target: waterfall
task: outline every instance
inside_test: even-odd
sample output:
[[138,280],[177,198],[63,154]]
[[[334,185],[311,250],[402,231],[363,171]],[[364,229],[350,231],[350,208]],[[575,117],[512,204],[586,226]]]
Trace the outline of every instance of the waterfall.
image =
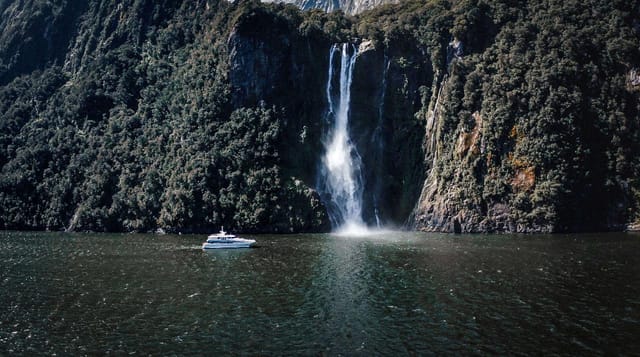
[[[341,230],[354,231],[361,231],[365,226],[362,217],[362,186],[361,159],[349,135],[350,94],[353,71],[357,54],[357,48],[353,45],[344,43],[340,48],[334,44],[330,50],[328,76],[326,90],[328,107],[327,112],[327,119],[332,125],[324,142],[325,153],[321,160],[318,189],[327,205],[332,226]],[[340,52],[340,61],[339,94],[338,100],[335,104],[332,95],[334,89],[332,85],[334,54]]]
[[326,88],[326,96],[328,104],[327,117],[328,121],[334,113],[332,94],[332,89],[333,67],[334,56],[338,49],[337,44],[333,44],[330,50],[329,60],[328,73],[328,78]]

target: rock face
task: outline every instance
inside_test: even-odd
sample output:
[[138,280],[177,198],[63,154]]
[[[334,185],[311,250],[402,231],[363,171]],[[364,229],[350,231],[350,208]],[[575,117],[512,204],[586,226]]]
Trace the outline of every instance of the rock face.
[[628,82],[630,86],[635,87],[640,87],[640,70],[637,69],[639,68],[633,68],[633,69],[629,71],[628,78]]
[[[350,136],[362,158],[363,218],[368,224],[396,224],[419,230],[455,232],[543,232],[621,229],[637,221],[640,193],[640,104],[638,7],[624,2],[589,1],[608,16],[592,16],[591,6],[576,8],[562,2],[488,2],[406,1],[360,13],[384,1],[295,1],[302,8],[340,9],[357,17],[319,11],[301,12],[294,7],[247,0],[233,2],[209,0],[187,1],[76,1],[0,1],[0,227],[22,229],[123,230],[200,230],[223,224],[247,231],[328,231],[327,213],[314,188],[327,127],[326,91],[329,50],[334,43],[348,42],[358,47],[351,90]],[[577,18],[590,19],[588,24],[575,24],[571,33],[563,30]]]
[[[286,109],[284,121],[285,126],[281,149],[284,161],[284,167],[295,176],[312,185],[315,179],[317,165],[321,152],[321,138],[323,127],[322,117],[326,107],[324,100],[324,87],[326,82],[327,52],[331,43],[325,40],[301,36],[283,19],[257,10],[251,17],[241,20],[229,36],[227,44],[232,107],[273,106]],[[260,23],[261,27],[256,27],[254,23]],[[262,28],[270,28],[264,32]]]
[[263,2],[274,2],[294,4],[304,10],[319,9],[329,12],[340,10],[347,14],[355,15],[364,11],[372,9],[377,6],[390,3],[396,3],[402,0],[263,0]]
[[[350,113],[350,134],[362,158],[364,187],[363,218],[368,224],[401,224],[410,214],[416,203],[424,177],[422,162],[423,125],[415,120],[414,113],[420,110],[422,104],[420,89],[433,81],[431,62],[424,60],[424,54],[410,41],[391,48],[377,47],[370,40],[359,40],[353,77]],[[269,33],[258,31],[255,26],[244,27],[241,22],[228,38],[229,76],[234,106],[277,105],[296,115],[286,122],[284,148],[285,167],[306,182],[313,182],[322,152],[321,140],[328,124],[323,121],[327,107],[325,92],[328,58],[331,42],[300,36],[276,18],[261,15],[259,11],[252,16],[250,23],[258,22],[270,29]]]
[[[445,66],[435,80],[425,116],[425,158],[426,176],[418,203],[409,221],[409,226],[418,230],[462,233],[475,232],[501,232],[536,233],[638,229],[638,170],[631,162],[638,162],[638,154],[624,148],[626,144],[639,149],[637,116],[640,109],[638,98],[639,80],[637,59],[611,60],[606,53],[594,49],[595,61],[602,64],[602,72],[589,70],[580,52],[566,52],[567,44],[590,49],[596,39],[589,36],[572,36],[560,42],[552,42],[545,34],[529,32],[524,42],[503,28],[497,34],[493,44],[486,42],[480,46],[455,39],[448,43]],[[578,66],[573,70],[546,63],[540,57],[540,51],[555,48]],[[627,21],[623,32],[631,45],[627,49],[633,52],[638,50],[638,32],[631,29],[637,22]],[[531,13],[529,21],[539,28],[554,28],[545,15]],[[468,29],[466,39],[480,32]]]
[[1,7],[0,28],[0,84],[6,83],[17,76],[30,73],[35,70],[43,70],[53,65],[62,66],[67,73],[79,73],[87,63],[108,52],[116,49],[125,44],[139,46],[145,41],[150,26],[158,26],[180,7],[180,2],[143,0],[132,4],[114,2],[106,0],[94,1],[68,1],[46,2],[34,0],[8,2]]
[[21,2],[8,2],[0,6],[0,49],[0,85],[5,84],[16,76],[30,73],[35,70],[42,70],[51,65],[63,65],[68,54],[67,49],[71,44],[74,30],[79,24],[79,15],[85,11],[88,5],[84,2],[65,1],[54,4],[33,0]]
[[[424,167],[420,165],[422,154],[422,126],[414,120],[413,114],[421,109],[420,88],[433,80],[428,62],[424,62],[422,53],[416,48],[409,45],[401,50],[376,48],[371,41],[360,41],[353,77],[351,105],[350,132],[362,160],[364,189],[363,218],[368,224],[402,223],[414,208],[424,177]],[[327,107],[324,97],[330,42],[309,43],[309,39],[299,38],[273,23],[269,36],[256,32],[246,32],[241,26],[231,34],[228,42],[230,57],[230,80],[235,106],[274,105],[286,107],[288,112],[296,113],[296,117],[287,121],[285,148],[286,167],[290,167],[296,177],[304,178],[306,182],[313,182],[322,151],[321,140],[328,124],[322,121]]]
[[376,224],[376,211],[381,224],[389,223],[396,224],[402,223],[410,213],[416,203],[424,177],[423,154],[422,147],[424,124],[416,121],[413,115],[422,107],[420,89],[432,82],[433,76],[430,62],[424,60],[424,56],[414,44],[408,43],[388,48],[375,48],[369,41],[361,42],[358,57],[355,66],[352,88],[351,115],[352,128],[351,133],[361,154],[364,170],[364,220],[372,225]]

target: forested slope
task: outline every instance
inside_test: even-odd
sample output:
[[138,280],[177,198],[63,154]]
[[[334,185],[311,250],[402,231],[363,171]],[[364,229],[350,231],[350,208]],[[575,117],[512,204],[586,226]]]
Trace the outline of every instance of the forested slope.
[[639,48],[638,3],[621,1],[527,1],[511,8],[489,5],[487,13],[496,27],[495,37],[488,43],[477,35],[482,32],[464,30],[479,19],[477,8],[466,8],[464,17],[455,19],[452,34],[467,45],[468,54],[448,67],[448,78],[440,83],[443,93],[433,129],[434,144],[429,148],[434,159],[415,217],[417,226],[428,230],[542,232],[624,229],[627,223],[637,220],[640,156],[639,84],[635,74],[640,63]]
[[[266,105],[248,108],[232,106],[227,41],[232,31],[249,10],[216,2],[91,1],[80,11],[70,40],[61,44],[66,56],[56,56],[59,50],[53,45],[51,54],[38,45],[44,56],[31,54],[31,43],[66,16],[73,1],[56,4],[35,1],[11,4],[4,12],[18,15],[6,18],[2,33],[8,46],[3,48],[4,73],[0,93],[1,133],[0,224],[6,228],[93,230],[150,230],[158,228],[188,231],[208,230],[223,224],[246,231],[327,230],[324,210],[312,191],[293,176],[283,176],[279,143],[284,130],[282,108]],[[27,29],[28,34],[11,31],[15,28]]]
[[[364,47],[356,64],[352,102],[354,138],[364,158],[367,189],[382,201],[384,221],[423,230],[529,232],[622,229],[637,221],[640,196],[640,77],[639,4],[626,1],[481,1],[408,1],[379,7],[355,17],[317,11],[301,12],[296,7],[245,1],[228,2],[206,1],[96,0],[86,1],[0,1],[0,227],[7,229],[54,229],[114,231],[207,231],[222,225],[241,231],[322,231],[330,229],[325,208],[314,188],[324,126],[328,52],[332,43],[351,42]],[[367,220],[371,221],[372,197],[365,197]],[[381,150],[374,150],[373,141],[385,144]]]

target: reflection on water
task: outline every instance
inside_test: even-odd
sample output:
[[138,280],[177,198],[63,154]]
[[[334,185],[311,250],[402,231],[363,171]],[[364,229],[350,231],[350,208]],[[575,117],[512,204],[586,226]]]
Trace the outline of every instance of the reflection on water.
[[631,234],[551,236],[462,236],[391,232],[363,237],[314,235],[256,236],[260,249],[200,251],[203,236],[172,236],[1,232],[0,243],[0,355],[16,353],[71,354],[134,353],[155,354],[326,354],[330,355],[413,354],[551,354],[633,354],[640,350],[640,236]]

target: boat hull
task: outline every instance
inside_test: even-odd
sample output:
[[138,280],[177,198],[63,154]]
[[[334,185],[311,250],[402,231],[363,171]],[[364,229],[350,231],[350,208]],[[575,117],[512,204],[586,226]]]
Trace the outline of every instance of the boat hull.
[[245,248],[249,248],[256,242],[254,241],[250,241],[248,242],[244,242],[222,243],[210,243],[206,242],[202,244],[202,249],[208,250],[206,249],[230,249]]

